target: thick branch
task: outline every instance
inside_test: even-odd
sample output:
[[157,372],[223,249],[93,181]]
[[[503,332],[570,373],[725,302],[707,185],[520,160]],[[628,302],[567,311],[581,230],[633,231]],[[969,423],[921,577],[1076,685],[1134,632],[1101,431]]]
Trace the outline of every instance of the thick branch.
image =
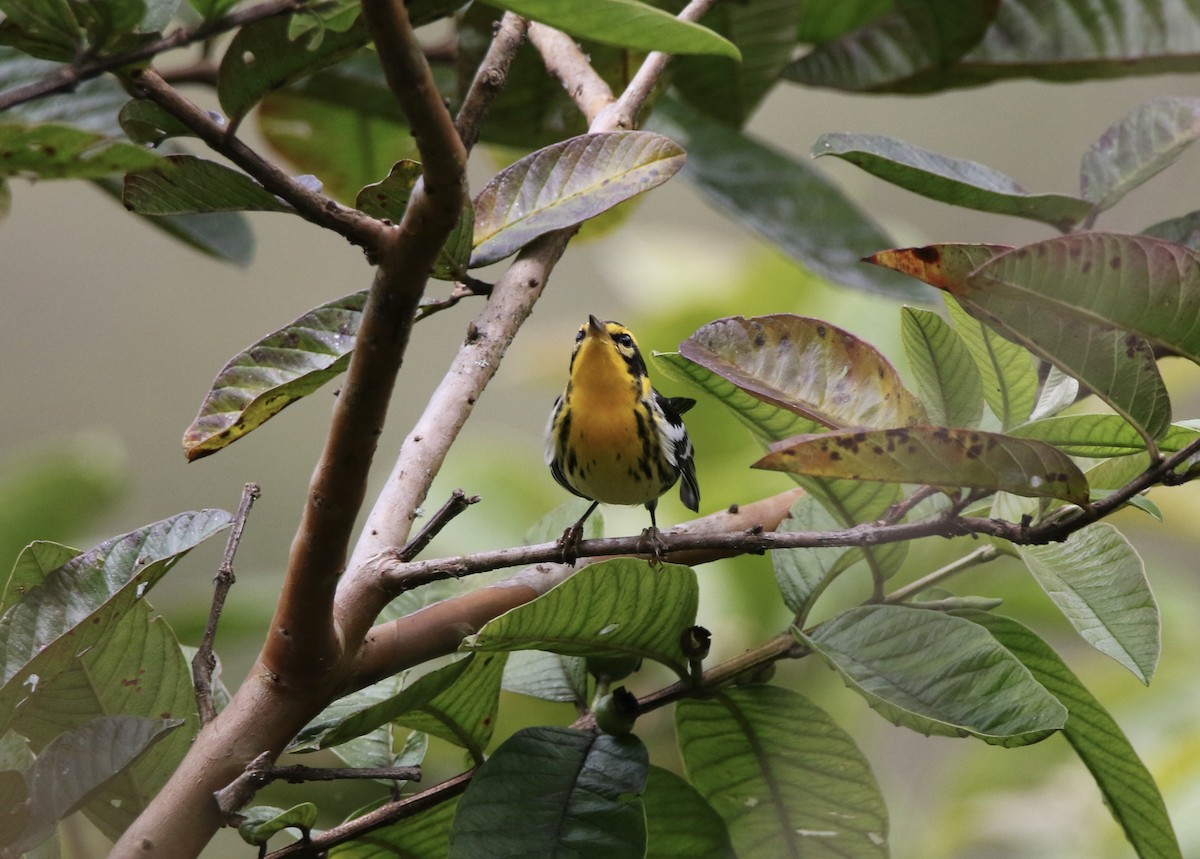
[[317,225],[332,230],[372,254],[376,253],[385,227],[382,223],[356,210],[344,207],[322,194],[302,184],[274,164],[265,159],[235,136],[228,133],[228,129],[173,88],[154,69],[146,68],[130,71],[130,81],[141,94],[152,100],[185,125],[215,151],[228,158],[271,192],[292,206],[300,216]]
[[527,19],[507,11],[502,17],[495,36],[467,91],[455,121],[456,128],[465,148],[470,151],[478,140],[481,124],[487,109],[503,87],[513,60],[525,36],[528,26]]
[[141,61],[149,60],[168,50],[189,45],[266,18],[295,11],[306,5],[305,0],[269,0],[263,3],[231,13],[219,19],[189,28],[181,28],[162,38],[139,46],[129,52],[68,65],[36,81],[0,93],[0,112],[17,105],[57,93],[72,91],[81,82]]

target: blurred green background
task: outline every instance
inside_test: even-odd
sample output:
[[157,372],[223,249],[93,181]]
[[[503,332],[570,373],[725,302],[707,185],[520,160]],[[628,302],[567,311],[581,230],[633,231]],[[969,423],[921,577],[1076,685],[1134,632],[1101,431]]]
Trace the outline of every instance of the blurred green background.
[[[55,539],[81,548],[180,511],[208,506],[234,508],[245,481],[263,487],[237,558],[237,577],[217,642],[228,684],[236,685],[257,652],[328,416],[335,382],[222,453],[188,465],[179,442],[217,371],[233,353],[320,303],[367,286],[371,272],[361,254],[339,238],[283,215],[251,215],[259,245],[247,270],[211,261],[153,231],[87,184],[13,182],[12,212],[0,228],[5,305],[0,342],[0,559],[12,559],[31,538]],[[427,506],[435,509],[456,486],[484,498],[438,537],[427,557],[517,544],[528,527],[565,498],[542,464],[542,436],[548,409],[564,383],[574,329],[590,313],[623,321],[635,329],[644,350],[670,351],[698,326],[725,315],[794,312],[830,320],[875,344],[906,374],[899,346],[897,304],[822,284],[709,208],[680,177],[638,203],[623,226],[589,241],[588,228],[572,245],[436,481]],[[1133,856],[1084,769],[1060,737],[1025,749],[1003,750],[972,741],[921,737],[883,722],[824,668],[810,661],[781,667],[778,678],[808,693],[854,735],[875,769],[892,816],[892,855],[900,859]],[[830,131],[877,132],[1004,170],[1030,191],[1076,191],[1079,156],[1106,127],[1152,95],[1200,95],[1200,77],[1162,77],[1065,85],[1016,82],[928,97],[845,96],[782,86],[759,111],[750,130],[801,160],[819,134]],[[1128,513],[1116,522],[1142,552],[1164,616],[1164,648],[1157,678],[1149,689],[1075,637],[1039,590],[1007,560],[989,565],[954,587],[1005,599],[1007,610],[1047,636],[1123,726],[1163,789],[1186,855],[1200,855],[1200,683],[1192,659],[1200,646],[1196,487],[1156,492],[1166,522]],[[1027,242],[1050,236],[1048,227],[946,207],[892,188],[842,163],[818,162],[891,232],[898,246],[941,241]],[[700,622],[714,632],[714,658],[736,654],[787,623],[767,558],[749,558],[702,568]],[[789,487],[785,475],[747,470],[757,445],[716,403],[702,401],[689,416],[706,513]],[[418,325],[401,375],[380,456],[377,484],[458,345],[479,304],[467,301]],[[1103,216],[1097,228],[1130,231],[1200,208],[1200,154],[1194,151]],[[215,540],[183,562],[150,598],[186,644],[197,644],[222,546]],[[1200,417],[1200,381],[1195,367],[1169,359],[1164,367],[1178,419]],[[520,725],[572,719],[572,711],[505,694],[499,738]],[[677,767],[667,712],[638,723],[657,763]],[[368,799],[367,787],[317,787],[327,824]],[[935,539],[915,552],[908,567],[916,574],[951,558],[949,543]],[[635,533],[645,525],[644,510],[607,509],[608,533]],[[425,784],[459,768],[458,752],[434,744]],[[473,189],[479,189],[495,166],[481,149],[472,160]],[[103,849],[76,820],[77,856],[102,855]],[[688,515],[672,493],[659,506],[663,525]],[[644,693],[667,679],[644,671],[630,685]],[[828,600],[861,598],[864,583],[849,582]],[[240,841],[223,834],[209,855],[230,855]],[[259,801],[286,804],[296,787],[261,794]],[[666,394],[689,393],[658,375]]]

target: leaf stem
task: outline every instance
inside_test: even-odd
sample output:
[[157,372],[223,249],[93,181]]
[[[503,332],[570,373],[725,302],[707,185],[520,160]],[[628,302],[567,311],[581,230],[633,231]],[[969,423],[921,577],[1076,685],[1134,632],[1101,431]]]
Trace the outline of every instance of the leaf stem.
[[891,604],[900,603],[933,586],[960,573],[998,558],[1001,554],[994,545],[988,544],[981,546],[964,556],[890,593],[882,602]]

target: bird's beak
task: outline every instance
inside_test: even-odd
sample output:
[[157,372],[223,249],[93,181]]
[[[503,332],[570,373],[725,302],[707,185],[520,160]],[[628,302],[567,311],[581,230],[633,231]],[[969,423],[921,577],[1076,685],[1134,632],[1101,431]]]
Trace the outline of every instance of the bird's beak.
[[588,332],[590,336],[598,336],[606,333],[606,329],[604,323],[595,316],[590,314],[588,324],[589,330]]

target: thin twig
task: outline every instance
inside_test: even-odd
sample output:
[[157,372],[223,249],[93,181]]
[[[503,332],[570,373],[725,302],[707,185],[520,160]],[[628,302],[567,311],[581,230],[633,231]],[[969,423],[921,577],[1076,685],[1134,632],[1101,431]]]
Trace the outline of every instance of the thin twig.
[[200,645],[192,661],[192,669],[195,693],[201,726],[215,718],[216,712],[212,691],[212,678],[216,663],[214,644],[217,627],[228,592],[236,581],[233,568],[233,560],[240,543],[250,509],[262,491],[256,483],[247,483],[244,487],[239,505],[226,546],[223,558],[214,580],[214,593],[206,626]]
[[293,207],[300,216],[313,223],[338,233],[354,244],[366,249],[369,255],[376,254],[382,236],[387,228],[383,223],[354,209],[349,209],[296,180],[273,163],[265,159],[230,132],[228,128],[175,90],[153,68],[134,69],[129,73],[130,81],[136,91],[153,101],[190,129],[212,149],[228,158],[272,193]]
[[258,790],[267,784],[262,775],[272,766],[272,757],[270,752],[264,751],[251,760],[245,767],[242,773],[229,784],[214,792],[213,796],[220,812],[224,818],[228,819],[249,803]]
[[337,845],[342,844],[437,805],[463,793],[475,773],[472,769],[417,794],[392,802],[345,823],[313,836],[307,845],[297,842],[269,854],[267,859],[280,859],[307,854],[318,855]]
[[61,68],[36,81],[0,93],[0,112],[17,105],[57,93],[72,91],[81,82],[141,61],[149,60],[168,50],[188,45],[257,21],[298,10],[306,5],[306,0],[269,0],[258,5],[231,13],[214,21],[203,23],[191,28],[181,28],[162,38],[139,46],[129,52],[90,60]]
[[467,91],[455,121],[456,128],[464,146],[469,153],[478,139],[483,118],[488,108],[505,83],[512,62],[525,36],[528,25],[527,19],[507,11],[500,20],[496,34]]
[[542,24],[532,23],[529,28],[529,41],[537,48],[547,70],[562,82],[569,95],[590,124],[602,111],[615,102],[613,92],[607,83],[593,68],[590,62],[574,39],[561,31]]
[[883,601],[889,604],[901,603],[915,595],[953,576],[972,568],[989,562],[999,557],[1000,553],[994,545],[986,544],[946,565],[890,593]]
[[450,497],[417,534],[397,555],[407,560],[411,560],[419,555],[438,533],[455,518],[472,505],[481,501],[478,495],[468,497],[462,489],[455,489]]

